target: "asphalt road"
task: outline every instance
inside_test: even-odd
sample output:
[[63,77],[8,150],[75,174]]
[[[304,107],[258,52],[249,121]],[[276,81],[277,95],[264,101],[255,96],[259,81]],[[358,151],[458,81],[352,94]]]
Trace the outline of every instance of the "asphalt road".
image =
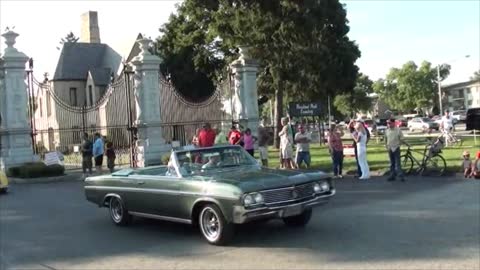
[[116,227],[111,223],[104,208],[98,208],[84,199],[82,183],[74,182],[14,185],[10,194],[0,197],[0,269],[198,269],[480,269],[480,181],[447,178],[431,179],[410,179],[405,183],[397,182],[389,183],[380,177],[366,182],[355,182],[350,179],[338,181],[336,198],[327,206],[316,211],[310,224],[304,229],[287,228],[279,221],[241,226],[231,247],[219,247],[207,245],[196,230],[186,225],[140,219],[128,228]]

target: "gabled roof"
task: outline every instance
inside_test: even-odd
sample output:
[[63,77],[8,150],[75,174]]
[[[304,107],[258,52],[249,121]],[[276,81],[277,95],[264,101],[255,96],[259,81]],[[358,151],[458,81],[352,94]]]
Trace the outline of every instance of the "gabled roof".
[[136,41],[143,38],[143,36],[140,32],[137,36],[137,37],[134,42],[129,54],[126,60],[127,63],[130,63],[134,57],[136,57],[141,51],[139,45],[140,44]]
[[[110,70],[106,80],[104,78],[106,73],[105,69],[113,70],[117,70],[121,62],[121,56],[117,53],[106,44],[94,43],[84,43],[78,42],[76,43],[64,43],[61,54],[59,58],[54,76],[53,81],[60,80],[86,80],[89,71],[91,71],[96,83],[104,83],[108,84],[110,75]],[[96,76],[99,79],[95,79]]]
[[92,68],[90,71],[90,73],[94,82],[95,85],[98,86],[106,86],[110,83],[111,77],[111,69],[109,68]]

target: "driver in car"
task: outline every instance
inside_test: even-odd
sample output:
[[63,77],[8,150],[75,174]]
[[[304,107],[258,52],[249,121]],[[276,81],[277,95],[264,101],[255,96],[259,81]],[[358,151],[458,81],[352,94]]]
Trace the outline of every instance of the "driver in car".
[[215,155],[210,156],[208,162],[202,166],[202,169],[207,169],[217,167],[220,165],[220,155],[218,154],[213,154]]

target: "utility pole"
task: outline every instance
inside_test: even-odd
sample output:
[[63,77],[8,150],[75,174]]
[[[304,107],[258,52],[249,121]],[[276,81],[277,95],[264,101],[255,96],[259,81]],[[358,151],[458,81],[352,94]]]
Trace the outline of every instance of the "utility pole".
[[329,120],[328,125],[328,129],[330,126],[332,121],[331,116],[331,110],[330,99],[330,95],[328,95],[328,122]]
[[439,114],[442,115],[443,113],[442,99],[441,86],[440,68],[440,64],[438,65],[437,66],[437,83],[438,87],[439,103],[439,110],[440,110]]

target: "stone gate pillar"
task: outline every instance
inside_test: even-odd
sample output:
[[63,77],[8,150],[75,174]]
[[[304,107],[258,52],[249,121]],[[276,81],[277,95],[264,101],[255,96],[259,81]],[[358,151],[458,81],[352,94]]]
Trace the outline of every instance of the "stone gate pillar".
[[31,138],[31,131],[28,119],[28,107],[27,86],[25,82],[26,74],[25,65],[29,58],[23,53],[18,51],[13,45],[18,34],[12,31],[9,31],[1,35],[5,38],[7,47],[4,51],[3,61],[0,60],[0,137],[1,141],[0,160],[0,166],[2,170],[28,162],[33,162],[33,154]]
[[258,65],[257,61],[251,58],[248,53],[248,47],[240,47],[240,56],[238,59],[231,63],[230,67],[234,75],[234,87],[233,110],[234,112],[233,119],[239,121],[244,128],[250,128],[255,136],[258,136],[259,115],[257,86],[256,79],[257,77]]
[[138,129],[138,138],[136,143],[137,157],[137,166],[142,167],[152,165],[161,164],[162,156],[170,151],[171,147],[165,143],[162,135],[160,108],[160,94],[161,92],[159,80],[159,74],[161,59],[148,51],[148,47],[151,42],[149,39],[140,39],[136,41],[139,43],[141,51],[138,56],[132,59],[131,63],[134,68],[134,90],[136,109],[137,113],[135,123]]

